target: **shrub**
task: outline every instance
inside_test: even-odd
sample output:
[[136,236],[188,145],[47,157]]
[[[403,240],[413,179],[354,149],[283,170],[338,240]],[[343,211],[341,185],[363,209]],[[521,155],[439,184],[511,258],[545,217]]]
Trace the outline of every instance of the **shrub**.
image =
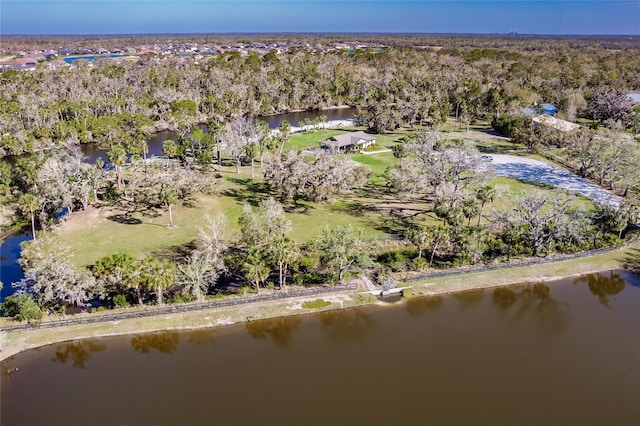
[[43,316],[43,312],[36,303],[32,296],[25,294],[21,294],[17,296],[8,296],[4,302],[0,304],[0,309],[2,316],[13,318],[18,321],[26,321],[30,323],[33,321],[40,321]]
[[184,303],[188,303],[193,301],[196,300],[196,296],[193,295],[188,293],[178,293],[171,298],[170,303],[177,303],[175,304]]
[[116,308],[122,308],[130,306],[130,304],[125,294],[117,294],[113,297],[112,302],[113,300],[113,306]]
[[425,258],[421,257],[419,258],[417,258],[413,259],[413,268],[416,270],[421,270],[425,269],[428,265],[428,261]]

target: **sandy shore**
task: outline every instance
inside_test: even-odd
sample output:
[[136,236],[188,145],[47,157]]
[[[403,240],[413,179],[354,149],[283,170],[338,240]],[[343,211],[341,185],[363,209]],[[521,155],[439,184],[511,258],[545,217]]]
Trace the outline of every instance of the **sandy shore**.
[[[351,291],[254,303],[231,307],[214,308],[206,310],[116,321],[111,321],[53,328],[11,332],[0,332],[0,361],[22,351],[50,344],[79,339],[131,334],[165,330],[184,330],[225,326],[243,322],[285,316],[307,314],[326,310],[350,308],[381,303],[376,297],[370,294]],[[640,266],[640,243],[624,249],[589,257],[514,268],[462,274],[451,276],[428,279],[421,282],[399,283],[398,285],[405,288],[403,294],[408,297],[438,295],[524,283],[552,281],[580,276],[586,274],[622,268],[630,263]],[[322,299],[332,304],[320,309],[304,308],[304,302]]]

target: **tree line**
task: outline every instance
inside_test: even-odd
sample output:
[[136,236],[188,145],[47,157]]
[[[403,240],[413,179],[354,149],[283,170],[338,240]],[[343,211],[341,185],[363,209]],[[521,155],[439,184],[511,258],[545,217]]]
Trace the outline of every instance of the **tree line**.
[[[0,75],[0,155],[13,155],[37,151],[58,144],[99,143],[105,146],[122,145],[131,153],[140,151],[140,141],[145,133],[166,128],[187,132],[197,123],[222,124],[234,117],[264,115],[299,109],[315,109],[338,105],[352,105],[360,108],[361,119],[372,132],[383,132],[402,126],[440,123],[452,115],[467,124],[479,119],[489,119],[546,101],[562,106],[569,116],[580,114],[584,99],[589,102],[603,92],[613,90],[622,93],[639,89],[637,78],[640,68],[636,48],[602,49],[597,42],[585,40],[575,43],[559,39],[540,47],[522,40],[502,40],[493,48],[451,44],[465,40],[453,38],[439,51],[401,44],[378,52],[367,50],[351,53],[345,50],[318,52],[305,48],[291,49],[279,55],[272,51],[266,54],[229,52],[205,59],[144,56],[136,63],[99,60],[94,67],[79,62],[68,68],[48,69],[45,62],[33,72],[3,71]],[[596,109],[587,114],[605,120]],[[478,45],[485,45],[485,39],[479,38]]]

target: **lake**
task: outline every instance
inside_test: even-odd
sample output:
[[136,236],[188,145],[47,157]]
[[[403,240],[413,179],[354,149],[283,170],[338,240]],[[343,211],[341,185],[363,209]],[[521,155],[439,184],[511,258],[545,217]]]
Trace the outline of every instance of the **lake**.
[[191,332],[168,332],[88,340],[54,345],[22,353],[2,363],[1,421],[3,425],[47,425],[75,423],[98,425],[575,425],[627,425],[640,423],[640,278],[625,271],[615,271],[545,284],[529,284],[429,298],[418,298],[391,304],[270,320]]

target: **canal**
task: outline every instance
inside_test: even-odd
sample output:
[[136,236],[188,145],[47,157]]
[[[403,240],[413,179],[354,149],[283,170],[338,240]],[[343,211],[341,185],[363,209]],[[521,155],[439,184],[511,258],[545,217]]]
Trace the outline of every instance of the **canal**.
[[88,340],[58,344],[22,353],[2,363],[1,421],[3,425],[55,425],[59,424],[124,425],[577,425],[628,425],[640,423],[640,278],[623,270],[544,284],[528,284],[428,298],[418,298],[385,305],[270,320],[199,331],[158,333]]

